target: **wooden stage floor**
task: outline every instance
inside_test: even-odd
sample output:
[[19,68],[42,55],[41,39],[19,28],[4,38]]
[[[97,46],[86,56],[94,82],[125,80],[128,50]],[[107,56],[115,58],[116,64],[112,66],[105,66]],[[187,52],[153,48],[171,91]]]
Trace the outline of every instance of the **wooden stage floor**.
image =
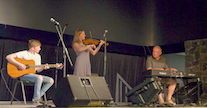
[[[10,101],[0,101],[0,108],[59,108],[57,107],[56,107],[54,103],[53,104],[52,100],[49,100],[48,102],[48,106],[37,107],[36,105],[33,105],[31,101],[27,101],[27,106],[26,104],[25,106],[23,101],[14,101],[12,105],[11,106]],[[142,106],[132,105],[128,103],[117,103],[117,104],[105,106],[105,107],[100,106],[98,107],[92,106],[95,108],[126,108],[130,107],[137,108],[145,107],[150,108],[148,107],[153,108],[158,107],[155,105],[156,106],[151,105],[153,106]],[[183,106],[185,105],[180,105],[173,107],[176,108],[207,108],[207,107],[206,103],[205,105],[199,105],[201,106],[196,105],[192,106],[194,105]],[[85,107],[69,107],[72,108],[83,108]],[[87,107],[84,108],[89,108],[91,106],[87,106]],[[167,106],[164,106],[161,108],[165,108]]]

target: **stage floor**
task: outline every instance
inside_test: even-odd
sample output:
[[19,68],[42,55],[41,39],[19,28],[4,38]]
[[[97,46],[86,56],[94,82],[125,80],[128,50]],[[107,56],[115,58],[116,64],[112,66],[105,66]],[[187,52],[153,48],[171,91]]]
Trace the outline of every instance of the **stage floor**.
[[[31,101],[27,101],[27,106],[26,104],[25,106],[23,101],[14,101],[12,105],[11,106],[10,101],[0,101],[0,108],[37,108],[37,107],[36,105],[33,105]],[[147,107],[154,108],[158,106],[142,106],[132,105],[129,103],[117,103],[115,104],[103,107],[98,106],[98,107],[95,108],[126,108],[131,107],[136,108]],[[207,108],[207,105],[200,106],[196,105],[193,106],[193,105],[184,106],[180,104],[180,105],[173,107],[176,108]],[[49,100],[47,104],[49,105],[47,106],[38,107],[38,108],[59,108],[57,107],[56,107],[54,103],[53,104],[52,100]],[[85,108],[83,107],[69,107],[72,108]],[[165,106],[161,107],[163,108],[167,107]],[[90,107],[91,106],[87,106],[86,108]],[[95,107],[94,105],[93,107]]]

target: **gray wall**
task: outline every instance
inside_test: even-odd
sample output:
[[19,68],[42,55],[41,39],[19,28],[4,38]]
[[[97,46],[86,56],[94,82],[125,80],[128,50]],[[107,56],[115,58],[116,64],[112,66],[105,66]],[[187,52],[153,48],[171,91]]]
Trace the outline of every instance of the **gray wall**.
[[184,1],[176,0],[108,0],[0,0],[0,23],[22,27],[35,29],[47,31],[56,32],[56,30],[53,23],[49,21],[51,17],[53,17],[60,22],[63,28],[66,23],[70,25],[66,30],[65,34],[73,35],[76,29],[84,29],[89,38],[89,31],[92,31],[93,38],[102,39],[104,31],[106,28],[109,32],[107,35],[109,41],[131,44],[135,45],[148,46],[169,44],[182,42],[187,39],[200,38],[205,37],[204,24],[205,26],[205,18],[203,10],[205,6],[205,0],[197,0],[199,1],[191,0]]
[[167,63],[169,68],[175,68],[179,71],[185,71],[185,53],[183,52],[184,53],[179,53],[165,54],[161,55],[167,59]]
[[[129,13],[130,9],[128,10],[123,7],[119,6],[124,5],[125,2],[120,1],[120,4],[118,5],[118,1],[104,0],[105,1],[89,0],[0,0],[0,23],[23,27],[36,29],[48,31],[56,32],[54,25],[54,23],[50,22],[50,18],[53,17],[61,23],[62,27],[67,23],[70,26],[66,30],[65,34],[73,35],[76,29],[80,28],[85,30],[89,38],[89,31],[92,31],[93,38],[101,39],[105,29],[109,31],[107,35],[108,36],[108,40],[116,42],[126,43],[138,45],[147,44],[143,41],[148,39],[144,34],[146,35],[151,32],[139,32],[142,31],[149,31],[150,29],[141,27],[136,25],[150,25],[151,21],[148,21],[152,19],[145,16],[139,16],[142,18],[137,19]],[[143,39],[141,41],[135,41]]]

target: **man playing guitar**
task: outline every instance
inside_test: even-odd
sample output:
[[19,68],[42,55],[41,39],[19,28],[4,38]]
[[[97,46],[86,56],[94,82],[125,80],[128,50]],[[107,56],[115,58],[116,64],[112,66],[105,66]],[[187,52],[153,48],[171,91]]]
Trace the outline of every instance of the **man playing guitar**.
[[[49,69],[49,65],[47,64],[43,66],[45,67],[41,67],[35,68],[35,69],[34,73],[25,74],[25,75],[19,77],[20,80],[24,81],[28,81],[33,82],[35,83],[34,88],[34,92],[32,101],[36,104],[40,106],[42,101],[41,98],[48,89],[52,86],[54,82],[53,78],[46,76],[36,74],[37,71],[38,73],[44,70]],[[29,50],[20,51],[18,52],[7,55],[6,58],[8,61],[10,63],[18,67],[18,70],[26,70],[27,66],[24,64],[16,60],[16,58],[19,58],[25,60],[33,60],[36,66],[41,64],[41,58],[40,54],[38,54],[41,49],[41,42],[39,40],[31,39],[28,44]],[[45,84],[42,86],[43,82]]]

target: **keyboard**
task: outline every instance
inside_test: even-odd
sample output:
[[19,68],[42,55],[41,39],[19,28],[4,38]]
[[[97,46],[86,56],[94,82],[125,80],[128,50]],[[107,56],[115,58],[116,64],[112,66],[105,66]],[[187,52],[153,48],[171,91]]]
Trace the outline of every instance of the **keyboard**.
[[156,76],[165,77],[173,77],[176,78],[174,77],[187,78],[200,78],[201,77],[201,73],[199,72],[189,72],[177,71],[173,71],[159,70],[147,70],[149,71],[144,71],[142,75],[148,77]]

